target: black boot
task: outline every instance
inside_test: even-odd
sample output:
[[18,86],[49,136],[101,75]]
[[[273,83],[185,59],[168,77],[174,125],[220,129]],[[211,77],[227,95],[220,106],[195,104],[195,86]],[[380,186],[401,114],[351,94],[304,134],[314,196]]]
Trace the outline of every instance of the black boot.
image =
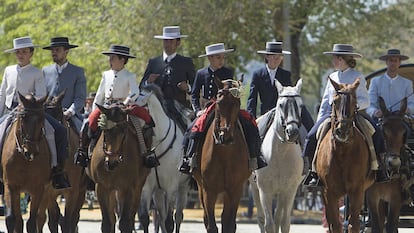
[[160,165],[159,161],[154,152],[155,151],[149,151],[145,154],[144,163],[145,167],[150,168],[152,168],[156,167]]
[[268,165],[266,161],[262,155],[258,155],[260,156],[257,156],[257,169],[259,169],[267,166]]
[[89,127],[85,124],[82,129],[80,133],[80,141],[78,150],[76,154],[75,155],[75,164],[79,165],[83,167],[87,167],[89,163],[90,160],[88,154],[88,147],[91,139],[89,138],[88,133]]
[[159,166],[160,164],[158,159],[155,154],[154,150],[152,148],[152,136],[154,135],[154,131],[153,128],[155,125],[152,121],[151,124],[145,124],[142,129],[143,134],[146,147],[148,148],[148,151],[143,155],[144,157],[144,163],[145,167],[149,168],[153,168]]
[[179,168],[179,171],[185,174],[191,174],[191,167],[190,165],[191,159],[194,155],[196,146],[194,145],[196,144],[195,139],[188,139],[189,141],[187,146],[187,150],[186,152],[184,148],[183,151],[184,155],[182,163]]
[[71,186],[67,176],[63,169],[64,165],[63,166],[64,162],[60,162],[62,163],[52,168],[52,185],[54,189],[63,189],[70,188]]
[[307,175],[304,180],[303,185],[314,186],[321,186],[320,180],[316,172],[315,172],[311,170],[310,169]]

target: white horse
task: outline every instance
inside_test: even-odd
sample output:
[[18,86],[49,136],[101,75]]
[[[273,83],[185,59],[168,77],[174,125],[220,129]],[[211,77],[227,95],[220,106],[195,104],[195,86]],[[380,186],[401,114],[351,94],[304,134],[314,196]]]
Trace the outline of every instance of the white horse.
[[[174,207],[176,206],[175,224],[176,232],[178,233],[183,217],[183,210],[186,204],[187,198],[187,194],[190,188],[190,182],[191,176],[182,174],[178,169],[183,157],[182,146],[183,134],[174,121],[167,116],[162,104],[163,98],[161,91],[157,85],[149,85],[142,88],[136,102],[139,106],[146,106],[155,123],[153,141],[153,146],[155,149],[155,153],[160,163],[158,167],[152,169],[147,179],[142,191],[139,212],[140,223],[144,228],[144,232],[148,233],[150,203],[152,199],[154,203],[157,214],[157,220],[160,228],[163,233],[172,232],[174,228],[173,215]],[[158,232],[158,227],[156,224],[154,232]]]
[[[279,226],[282,233],[288,233],[290,230],[290,219],[295,196],[302,179],[303,161],[301,154],[301,147],[298,142],[299,134],[299,128],[301,124],[301,110],[303,103],[300,93],[302,81],[300,78],[295,87],[285,87],[276,81],[279,97],[275,108],[257,119],[260,134],[265,135],[262,146],[262,152],[268,164],[268,166],[254,172],[250,178],[254,200],[257,206],[257,210],[258,222],[261,232],[272,233],[279,232]],[[272,200],[276,198],[277,204],[274,218],[272,212]]]

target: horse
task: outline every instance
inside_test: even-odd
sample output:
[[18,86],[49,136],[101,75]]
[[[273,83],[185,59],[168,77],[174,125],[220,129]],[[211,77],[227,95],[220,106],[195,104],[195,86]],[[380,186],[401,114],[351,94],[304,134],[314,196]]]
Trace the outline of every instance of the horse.
[[65,209],[62,221],[62,233],[73,233],[77,232],[77,225],[80,216],[79,213],[85,199],[86,189],[89,179],[84,168],[75,164],[73,161],[73,156],[76,152],[77,147],[79,143],[79,136],[73,127],[70,126],[68,121],[64,118],[63,113],[62,101],[66,92],[64,91],[57,96],[53,97],[49,97],[45,104],[46,108],[46,112],[66,126],[68,134],[69,155],[72,155],[65,164],[65,168],[72,187],[68,189],[58,190],[51,188],[48,191],[45,195],[39,213],[39,225],[43,225],[45,221],[46,217],[44,209],[47,208],[48,212],[49,221],[48,223],[50,232],[58,232],[58,225],[61,215],[60,209],[56,201],[57,195],[63,195],[65,198]]
[[115,229],[116,215],[119,219],[119,228],[121,232],[133,232],[135,215],[139,207],[139,201],[141,194],[142,188],[150,171],[144,164],[144,158],[142,154],[136,128],[135,128],[129,115],[130,109],[121,104],[114,104],[108,107],[97,105],[101,112],[99,123],[101,127],[102,132],[92,153],[92,157],[88,169],[88,174],[96,184],[96,192],[102,215],[101,231],[104,233],[114,233]]
[[391,176],[391,181],[386,183],[376,183],[367,189],[366,194],[368,208],[370,211],[370,217],[372,229],[372,232],[383,232],[385,220],[386,219],[385,229],[387,233],[393,233],[398,232],[398,227],[400,210],[404,200],[402,193],[402,187],[407,181],[409,174],[406,174],[400,170],[401,160],[400,152],[404,150],[405,139],[407,132],[403,122],[405,113],[407,108],[407,97],[402,101],[399,112],[390,112],[386,107],[383,99],[380,97],[379,105],[383,115],[382,121],[380,121],[386,144],[387,152],[385,157],[386,165]]
[[31,195],[30,216],[26,224],[27,232],[38,232],[37,220],[38,214],[38,209],[45,193],[45,186],[50,185],[51,168],[50,163],[51,157],[49,148],[44,134],[45,118],[44,106],[47,96],[40,98],[36,98],[33,94],[24,96],[18,92],[19,104],[12,114],[16,116],[5,139],[2,151],[2,162],[5,202],[7,208],[6,213],[6,224],[8,232],[23,232],[23,221],[20,210],[20,192],[27,192]]
[[326,216],[330,232],[339,233],[342,229],[339,219],[339,199],[345,195],[349,196],[350,210],[349,223],[348,227],[351,232],[355,233],[359,232],[360,226],[359,215],[363,204],[365,191],[374,181],[374,174],[370,168],[370,151],[362,133],[355,125],[357,118],[357,107],[356,90],[360,83],[358,78],[353,84],[341,84],[329,79],[335,90],[333,98],[330,128],[320,141],[319,148],[316,155],[316,170],[323,184],[323,197],[326,208]]
[[[257,205],[257,215],[258,223],[262,233],[268,233],[279,232],[279,227],[283,233],[288,233],[290,230],[290,218],[296,193],[302,179],[303,161],[301,154],[301,147],[298,142],[299,138],[299,129],[301,125],[301,111],[303,104],[300,92],[302,84],[301,78],[294,87],[287,86],[283,86],[276,80],[276,84],[279,95],[277,100],[276,107],[271,110],[257,119],[260,135],[265,135],[262,145],[262,149],[263,155],[269,166],[255,171],[250,178],[254,200]],[[274,218],[273,215],[272,200],[277,197],[277,206]]]
[[238,121],[238,117],[240,109],[240,85],[237,81],[231,80],[220,81],[216,76],[214,80],[218,88],[217,98],[214,108],[214,118],[212,123],[208,128],[206,132],[206,137],[200,146],[201,152],[198,160],[199,166],[193,168],[193,176],[197,182],[199,193],[199,198],[204,210],[204,224],[208,233],[217,233],[218,229],[216,223],[214,210],[218,195],[224,192],[223,199],[223,211],[221,217],[222,232],[233,233],[236,231],[236,216],[244,185],[251,174],[248,164],[249,156],[247,143]]
[[[160,165],[152,169],[143,188],[139,213],[139,219],[145,233],[148,233],[150,203],[153,201],[156,209],[158,222],[162,232],[172,232],[174,228],[173,215],[174,207],[176,207],[175,218],[175,232],[179,232],[183,217],[183,210],[187,201],[187,194],[190,188],[190,184],[191,176],[179,172],[178,168],[182,160],[183,156],[182,148],[183,134],[174,121],[166,115],[166,110],[163,104],[164,100],[161,90],[157,85],[150,84],[141,88],[139,97],[137,98],[136,103],[147,108],[155,123],[153,141],[153,149]],[[155,231],[158,232],[158,225]]]

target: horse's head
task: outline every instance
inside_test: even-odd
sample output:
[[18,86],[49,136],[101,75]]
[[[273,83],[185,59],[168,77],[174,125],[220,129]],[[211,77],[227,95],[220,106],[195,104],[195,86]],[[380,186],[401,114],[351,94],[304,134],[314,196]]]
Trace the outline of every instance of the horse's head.
[[45,109],[46,113],[47,113],[56,119],[61,122],[63,121],[63,111],[62,102],[65,95],[65,91],[67,90],[63,90],[59,95],[55,96],[50,96],[48,97],[46,102],[45,103]]
[[240,82],[230,79],[222,81],[216,77],[214,80],[218,88],[215,113],[215,126],[214,133],[215,139],[217,144],[228,144],[233,143],[234,136],[234,132],[236,127],[239,112],[240,108],[240,100],[241,86]]
[[40,153],[39,149],[39,145],[44,136],[44,121],[45,117],[44,110],[44,103],[46,100],[47,96],[37,99],[33,94],[25,96],[19,93],[18,94],[20,103],[18,107],[16,112],[17,118],[17,129],[16,136],[17,150],[24,155],[27,160],[32,161],[36,155]]
[[276,79],[276,84],[278,92],[278,98],[276,106],[276,116],[274,119],[276,123],[276,130],[282,142],[296,142],[299,136],[299,128],[301,125],[301,111],[303,106],[303,102],[300,93],[301,88],[302,84],[302,79],[299,79],[295,87],[287,86],[282,86]]
[[130,130],[128,126],[128,117],[129,109],[121,104],[114,104],[108,107],[106,107],[96,104],[102,113],[99,120],[99,125],[103,132],[103,150],[105,154],[105,165],[108,170],[112,170],[116,168],[123,160],[124,154],[123,148],[125,148],[126,137],[128,134],[128,130]]
[[353,84],[340,84],[336,82],[329,78],[330,81],[336,91],[333,97],[331,121],[332,127],[332,131],[335,139],[340,142],[349,142],[353,137],[353,124],[357,109],[356,90],[361,82],[357,78]]
[[400,153],[404,147],[405,139],[407,132],[406,128],[403,123],[404,115],[406,111],[407,107],[407,98],[403,99],[400,106],[400,110],[396,112],[391,112],[386,108],[385,103],[382,97],[379,97],[379,105],[381,110],[383,114],[383,118],[380,122],[382,129],[385,141],[387,151],[385,161],[386,166],[391,174],[397,174],[401,165]]

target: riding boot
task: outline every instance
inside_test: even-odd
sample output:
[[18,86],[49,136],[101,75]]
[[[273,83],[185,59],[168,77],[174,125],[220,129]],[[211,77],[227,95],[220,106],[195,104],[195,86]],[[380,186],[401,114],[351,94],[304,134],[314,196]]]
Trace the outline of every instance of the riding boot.
[[58,165],[52,168],[52,185],[54,188],[55,189],[63,189],[70,188],[71,186],[68,178],[64,170],[63,171],[65,161],[61,161]]
[[145,143],[147,148],[147,152],[142,156],[146,157],[144,159],[144,165],[148,168],[152,168],[156,167],[160,165],[159,161],[155,155],[154,151],[155,149],[156,148],[152,148],[152,136],[154,135],[153,126],[147,124],[143,126],[143,134]]
[[189,139],[189,141],[186,153],[184,150],[184,155],[182,163],[179,168],[179,171],[185,174],[191,174],[191,165],[190,167],[191,161],[195,153],[196,147],[196,143],[195,139]]
[[378,183],[382,183],[389,182],[390,180],[390,178],[384,167],[384,154],[381,154],[377,156],[380,158],[377,158],[379,162],[379,166],[377,170],[375,172],[375,182]]
[[309,170],[308,174],[307,175],[304,180],[303,185],[312,186],[322,186],[320,179],[315,171]]
[[83,167],[87,167],[89,162],[88,150],[88,146],[89,146],[91,140],[88,134],[89,128],[87,125],[88,124],[85,124],[80,133],[80,138],[79,147],[77,152],[75,156],[75,164],[79,165]]

